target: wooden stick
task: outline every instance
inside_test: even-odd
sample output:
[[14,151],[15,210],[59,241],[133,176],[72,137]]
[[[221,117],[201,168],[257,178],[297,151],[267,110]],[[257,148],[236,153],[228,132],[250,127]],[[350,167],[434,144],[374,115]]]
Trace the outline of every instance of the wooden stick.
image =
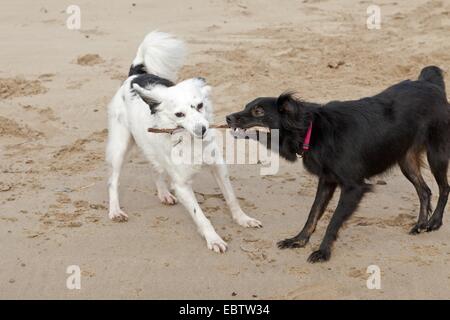
[[[155,133],[167,133],[171,134],[176,130],[181,129],[183,128],[174,128],[170,129],[164,128],[148,128],[148,132]],[[227,128],[229,128],[229,126],[224,124],[220,125],[212,125],[208,128],[218,129]]]

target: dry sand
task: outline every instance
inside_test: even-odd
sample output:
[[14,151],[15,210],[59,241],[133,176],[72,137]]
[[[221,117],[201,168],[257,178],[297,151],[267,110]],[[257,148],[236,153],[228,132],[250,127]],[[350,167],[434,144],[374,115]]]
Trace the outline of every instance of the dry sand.
[[[197,233],[190,217],[180,205],[169,207],[159,204],[149,167],[138,151],[133,152],[124,170],[121,182],[122,204],[131,217],[127,224],[113,223],[107,219],[106,167],[104,161],[106,130],[106,105],[125,76],[138,45],[147,32],[156,29],[174,33],[187,41],[190,53],[180,78],[203,76],[213,85],[217,122],[256,96],[276,95],[287,89],[296,89],[303,98],[321,102],[333,99],[351,99],[373,94],[400,80],[416,77],[423,66],[434,63],[448,69],[450,58],[450,0],[376,1],[382,8],[382,30],[367,30],[366,9],[372,1],[289,1],[199,0],[177,1],[77,1],[82,13],[81,31],[67,30],[65,8],[73,2],[50,0],[44,2],[3,0],[0,15],[0,146],[0,298],[136,298],[307,299],[342,298],[349,299],[450,298],[450,222],[448,211],[441,231],[414,236],[407,235],[418,213],[418,201],[413,188],[396,169],[382,179],[387,181],[366,197],[359,209],[342,230],[330,263],[311,265],[305,259],[319,245],[337,197],[305,249],[281,251],[275,247],[276,241],[295,234],[302,226],[312,203],[316,182],[299,164],[283,163],[277,176],[261,177],[257,166],[234,165],[229,168],[236,191],[246,212],[265,223],[262,230],[244,230],[233,223],[210,175],[203,172],[195,184],[203,207],[221,235],[229,241],[229,251],[221,256],[209,251]],[[66,267],[79,264],[82,271],[82,290],[66,289]],[[382,273],[382,290],[368,290],[366,268],[372,264],[380,266]],[[438,189],[427,169],[425,175],[435,195]]]

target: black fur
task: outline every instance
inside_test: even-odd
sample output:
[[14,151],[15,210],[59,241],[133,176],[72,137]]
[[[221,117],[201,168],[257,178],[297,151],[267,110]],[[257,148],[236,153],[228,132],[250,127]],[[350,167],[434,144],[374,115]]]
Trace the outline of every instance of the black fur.
[[147,72],[144,65],[143,64],[139,64],[135,66],[133,65],[130,66],[128,77],[135,75],[146,74]]
[[138,84],[140,87],[145,88],[151,86],[158,85],[162,85],[168,87],[174,86],[175,84],[171,81],[167,79],[151,74],[142,74],[133,79],[130,84],[132,88],[133,84]]
[[442,71],[439,67],[433,66],[429,66],[422,69],[422,70],[419,76],[419,80],[427,81],[432,83],[436,85],[441,88],[445,93],[445,84]]
[[[292,93],[283,94],[277,98],[259,98],[249,103],[243,111],[227,116],[227,122],[232,127],[247,128],[254,126],[264,126],[274,129],[279,129],[279,154],[290,161],[296,161],[298,154],[302,153],[302,146],[308,126],[312,121],[313,127],[309,151],[303,155],[304,166],[311,173],[319,177],[317,193],[307,221],[302,231],[294,237],[277,243],[280,248],[292,248],[305,246],[324,212],[337,187],[341,187],[341,194],[338,205],[331,219],[319,249],[308,258],[310,262],[326,261],[330,258],[332,245],[341,226],[357,208],[358,204],[370,187],[365,183],[365,179],[384,172],[398,163],[402,172],[415,187],[420,201],[420,211],[418,221],[411,231],[412,234],[439,229],[450,190],[447,178],[447,174],[450,155],[450,108],[446,96],[442,72],[438,67],[431,66],[423,69],[417,81],[406,80],[394,85],[374,96],[352,101],[333,101],[321,106],[297,99]],[[421,155],[426,152],[429,165],[439,187],[439,197],[438,204],[431,217],[431,192],[420,173]]]
[[[133,84],[138,84],[140,87],[145,88],[156,85],[162,85],[168,87],[176,85],[171,81],[167,79],[151,74],[140,74],[130,82],[130,86],[133,91]],[[157,107],[159,106],[160,102],[145,96],[139,95],[148,105],[152,114],[157,113]],[[134,93],[138,94],[135,90]]]

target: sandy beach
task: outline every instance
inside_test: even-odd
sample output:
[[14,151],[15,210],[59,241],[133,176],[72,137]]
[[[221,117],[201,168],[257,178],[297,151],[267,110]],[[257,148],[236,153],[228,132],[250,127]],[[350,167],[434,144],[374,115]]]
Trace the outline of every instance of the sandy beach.
[[[337,200],[336,194],[306,249],[278,250],[277,241],[296,234],[305,222],[315,194],[316,178],[308,174],[299,162],[293,164],[282,161],[280,171],[274,176],[260,176],[260,165],[229,165],[233,185],[245,212],[263,222],[263,229],[244,229],[233,222],[217,186],[209,172],[202,172],[194,184],[199,202],[218,232],[229,243],[229,250],[221,255],[209,251],[182,205],[164,206],[159,201],[149,165],[138,149],[133,150],[124,168],[121,179],[121,204],[130,216],[128,223],[116,223],[108,220],[107,169],[104,159],[107,132],[107,104],[126,76],[139,44],[148,32],[156,29],[174,34],[186,41],[189,53],[179,79],[202,76],[212,85],[216,123],[222,123],[229,112],[241,110],[247,102],[259,96],[275,96],[288,89],[296,90],[303,99],[319,102],[359,98],[377,93],[388,86],[405,79],[416,79],[423,66],[435,64],[450,72],[450,0],[375,1],[381,9],[381,29],[368,29],[366,24],[369,1],[331,0],[278,1],[258,0],[116,1],[75,1],[81,10],[81,29],[72,31],[66,27],[68,1],[20,1],[3,0],[0,13],[0,255],[0,299],[63,299],[450,299],[450,220],[448,208],[440,231],[412,236],[407,233],[417,218],[419,202],[413,187],[396,168],[387,174],[374,178],[375,192],[368,194],[354,216],[345,224],[335,245],[331,262],[311,265],[305,260],[320,243]],[[67,269],[71,265],[80,266],[82,276],[80,291],[66,288]],[[366,285],[368,265],[378,265],[381,271],[381,289],[369,290]],[[433,193],[433,205],[439,189],[427,168],[423,173]],[[445,80],[450,87],[450,76],[447,72]]]

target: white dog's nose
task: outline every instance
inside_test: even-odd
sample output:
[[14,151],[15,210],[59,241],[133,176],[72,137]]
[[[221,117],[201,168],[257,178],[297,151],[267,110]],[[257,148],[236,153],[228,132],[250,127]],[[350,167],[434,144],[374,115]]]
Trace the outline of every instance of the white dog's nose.
[[203,125],[198,124],[198,125],[195,126],[194,133],[197,137],[204,137],[205,134],[207,130],[207,127]]

